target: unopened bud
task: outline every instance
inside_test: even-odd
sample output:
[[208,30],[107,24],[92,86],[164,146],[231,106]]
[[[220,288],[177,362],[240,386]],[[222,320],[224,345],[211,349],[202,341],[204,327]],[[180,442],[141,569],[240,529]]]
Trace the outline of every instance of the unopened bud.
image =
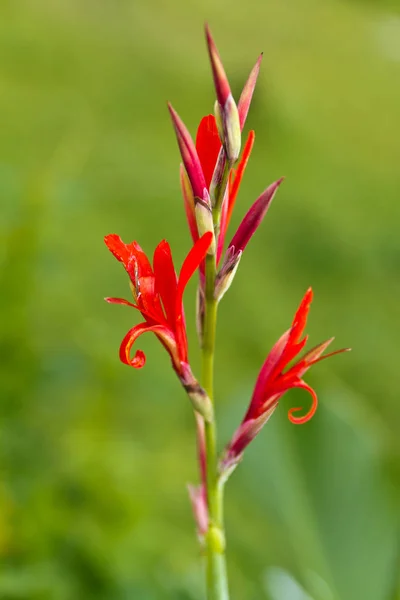
[[215,254],[215,241],[213,219],[211,207],[203,201],[196,198],[195,212],[198,231],[200,237],[208,232],[212,232],[213,236],[213,240],[209,248],[207,253],[211,255]]
[[227,99],[225,105],[222,109],[222,117],[224,132],[224,145],[228,161],[232,164],[236,162],[239,156],[241,147],[241,129],[238,109],[232,95],[230,94]]
[[229,288],[235,276],[242,254],[242,252],[235,253],[234,251],[228,249],[224,262],[221,269],[218,274],[216,280],[214,296],[217,302],[219,302]]

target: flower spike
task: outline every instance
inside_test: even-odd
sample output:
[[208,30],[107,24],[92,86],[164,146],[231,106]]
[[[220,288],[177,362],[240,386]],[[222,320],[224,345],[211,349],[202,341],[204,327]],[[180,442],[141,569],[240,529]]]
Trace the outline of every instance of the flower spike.
[[288,411],[288,419],[295,424],[303,424],[312,418],[316,411],[318,403],[316,391],[303,380],[303,376],[312,365],[333,355],[348,351],[349,348],[341,349],[328,354],[323,354],[334,338],[328,340],[316,346],[285,371],[288,366],[298,355],[303,349],[307,341],[307,335],[302,338],[306,324],[313,296],[312,290],[310,287],[305,294],[295,315],[290,329],[283,334],[273,347],[266,359],[259,373],[248,409],[241,424],[227,447],[220,466],[222,472],[230,470],[240,461],[246,447],[259,432],[271,416],[283,395],[289,390],[295,388],[300,388],[308,392],[311,397],[311,406],[304,416],[294,416],[295,412],[302,411],[302,408],[293,408]]

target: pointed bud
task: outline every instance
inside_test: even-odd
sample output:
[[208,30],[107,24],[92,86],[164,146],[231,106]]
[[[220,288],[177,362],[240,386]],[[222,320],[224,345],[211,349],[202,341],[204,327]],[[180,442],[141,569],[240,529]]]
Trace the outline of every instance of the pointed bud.
[[214,296],[217,302],[219,302],[229,288],[234,278],[242,255],[240,250],[237,254],[233,248],[228,248],[222,267],[217,275],[216,280]]
[[241,129],[243,129],[245,123],[252,99],[260,68],[261,62],[264,54],[261,54],[258,59],[250,74],[242,91],[238,104],[238,109],[240,124]]
[[197,228],[195,212],[195,202],[191,185],[187,174],[183,164],[181,162],[180,169],[180,181],[182,193],[184,200],[184,205],[187,219],[191,235],[194,242],[196,242],[199,236]]
[[221,141],[224,146],[227,157],[230,163],[235,163],[239,156],[241,144],[241,132],[239,114],[238,109],[232,95],[229,84],[219,53],[212,37],[208,25],[206,25],[206,37],[209,54],[213,75],[218,104],[219,104],[218,111],[220,117],[217,116],[217,121],[222,122],[222,129],[218,125]]
[[169,112],[170,112],[176,134],[179,147],[183,162],[191,184],[194,196],[204,200],[203,193],[204,189],[206,189],[206,184],[200,161],[193,141],[185,125],[171,105],[168,103]]
[[262,221],[272,201],[277,189],[283,180],[285,178],[281,178],[266,189],[251,207],[243,219],[228,248],[233,248],[235,253],[237,253],[244,250],[251,238]]
[[206,24],[205,29],[207,45],[212,69],[213,75],[217,98],[220,105],[222,108],[224,106],[228,98],[231,94],[230,86],[217,48],[211,34],[208,24]]

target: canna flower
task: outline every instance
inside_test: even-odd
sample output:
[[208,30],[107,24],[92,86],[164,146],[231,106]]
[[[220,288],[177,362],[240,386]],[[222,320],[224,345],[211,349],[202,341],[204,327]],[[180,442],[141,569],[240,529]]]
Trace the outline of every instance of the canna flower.
[[146,359],[144,353],[138,349],[131,359],[131,350],[138,337],[147,332],[153,332],[170,355],[172,365],[182,384],[186,390],[195,408],[207,419],[211,419],[211,405],[209,399],[192,374],[188,359],[188,346],[183,305],[183,293],[188,282],[203,260],[212,241],[212,233],[205,233],[194,245],[184,261],[178,279],[176,275],[170,247],[167,241],[163,240],[154,251],[153,266],[137,242],[125,244],[117,234],[110,234],[105,237],[105,243],[114,256],[122,263],[129,276],[134,303],[120,298],[106,298],[106,302],[130,306],[139,311],[145,321],[131,328],[122,341],[119,354],[122,362],[135,368],[143,368]]
[[225,452],[221,465],[221,471],[225,472],[234,467],[240,460],[245,449],[266,423],[274,411],[283,395],[292,388],[300,388],[308,392],[311,397],[311,406],[304,416],[294,416],[303,408],[293,408],[288,411],[288,419],[295,424],[303,424],[312,418],[316,411],[318,402],[315,390],[303,380],[303,376],[311,366],[324,359],[350,349],[342,349],[323,355],[334,338],[328,340],[316,346],[285,371],[286,367],[294,360],[303,349],[308,339],[306,334],[302,339],[313,295],[310,287],[303,298],[294,318],[290,329],[284,333],[274,346],[267,357],[260,371],[253,393],[249,407],[240,426],[235,433]]

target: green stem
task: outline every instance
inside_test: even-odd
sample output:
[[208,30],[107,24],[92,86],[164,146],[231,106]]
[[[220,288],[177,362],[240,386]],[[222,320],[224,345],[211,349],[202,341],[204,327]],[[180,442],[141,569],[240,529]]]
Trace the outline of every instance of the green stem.
[[[209,529],[206,536],[207,556],[207,594],[208,600],[229,600],[229,596],[225,560],[225,538],[223,522],[222,497],[222,489],[218,481],[216,445],[216,429],[215,420],[209,423],[205,423],[206,464],[207,474],[206,481],[209,518]],[[206,260],[205,307],[203,334],[202,359],[202,380],[203,386],[213,403],[213,380],[217,309],[217,303],[214,297],[216,270],[215,255],[207,255]]]

